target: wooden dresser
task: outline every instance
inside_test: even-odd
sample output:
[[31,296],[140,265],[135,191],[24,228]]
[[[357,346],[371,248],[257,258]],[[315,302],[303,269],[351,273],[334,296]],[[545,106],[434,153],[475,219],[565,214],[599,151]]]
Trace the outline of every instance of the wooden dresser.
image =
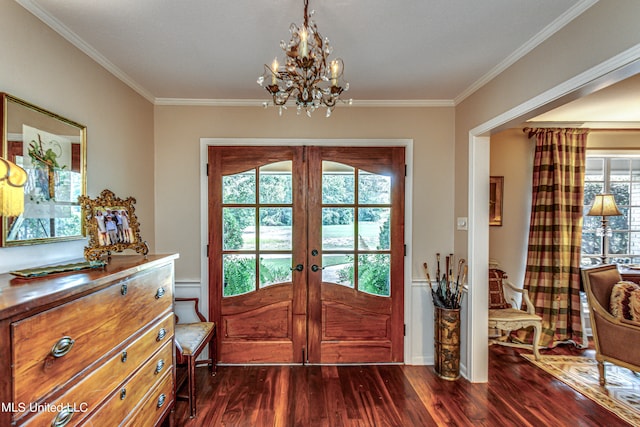
[[174,389],[175,378],[173,333],[174,329],[173,297],[174,285],[174,261],[178,255],[114,256],[105,268],[57,274],[38,278],[24,279],[8,274],[0,276],[0,426],[20,425],[31,426],[113,426],[117,425],[150,426],[158,425],[171,411],[175,402]]

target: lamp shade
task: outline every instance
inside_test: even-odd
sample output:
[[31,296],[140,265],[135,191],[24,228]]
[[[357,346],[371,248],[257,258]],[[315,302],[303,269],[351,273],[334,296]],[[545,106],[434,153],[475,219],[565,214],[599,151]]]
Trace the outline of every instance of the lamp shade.
[[599,194],[595,196],[592,206],[587,214],[589,216],[618,216],[623,215],[618,209],[615,202],[613,194]]

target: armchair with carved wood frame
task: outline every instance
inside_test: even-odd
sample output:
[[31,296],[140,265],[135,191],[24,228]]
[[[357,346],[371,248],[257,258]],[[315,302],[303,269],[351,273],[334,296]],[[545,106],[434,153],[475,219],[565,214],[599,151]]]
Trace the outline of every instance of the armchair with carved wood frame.
[[[535,308],[530,299],[527,290],[519,288],[509,282],[507,274],[500,270],[496,269],[490,269],[490,275],[494,274],[500,286],[502,293],[503,301],[507,301],[504,292],[506,288],[513,292],[521,294],[526,307],[526,311],[517,308],[517,302],[512,298],[510,303],[500,305],[501,308],[489,308],[489,327],[498,329],[502,332],[499,337],[491,337],[489,340],[489,345],[494,344],[513,347],[532,349],[535,359],[539,361],[540,357],[538,346],[542,330],[542,319],[539,315],[535,314]],[[533,327],[534,333],[532,344],[514,342],[509,340],[511,332],[529,327]],[[493,303],[494,295],[490,295]]]

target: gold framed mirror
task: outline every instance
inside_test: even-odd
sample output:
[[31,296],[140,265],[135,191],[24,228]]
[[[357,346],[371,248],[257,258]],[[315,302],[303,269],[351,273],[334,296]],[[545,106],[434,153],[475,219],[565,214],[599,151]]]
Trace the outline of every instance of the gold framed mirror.
[[127,249],[131,249],[146,256],[148,252],[147,243],[141,239],[138,221],[135,212],[135,199],[131,197],[124,200],[116,197],[112,191],[106,189],[101,192],[100,196],[95,199],[85,196],[80,197],[83,218],[89,238],[88,244],[84,251],[84,256],[87,261],[96,261],[105,255],[110,258],[111,252],[121,252]]
[[84,195],[86,190],[86,127],[63,117],[5,93],[0,93],[0,130],[2,137],[2,156],[23,168],[28,176],[24,189],[24,212],[17,216],[3,216],[0,227],[2,237],[1,246],[26,245],[80,239],[84,237],[84,230],[78,197]]

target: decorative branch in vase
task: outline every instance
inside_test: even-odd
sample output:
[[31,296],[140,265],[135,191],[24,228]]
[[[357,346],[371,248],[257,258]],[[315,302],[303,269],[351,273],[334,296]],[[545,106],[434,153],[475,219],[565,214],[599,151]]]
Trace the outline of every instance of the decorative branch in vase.
[[441,258],[440,253],[436,253],[436,281],[435,286],[431,279],[427,262],[423,264],[426,276],[431,292],[433,302],[435,306],[445,309],[459,309],[467,276],[468,268],[464,259],[460,259],[457,264],[455,277],[454,275],[455,257],[453,253],[445,257],[445,270],[442,274],[440,264]]

